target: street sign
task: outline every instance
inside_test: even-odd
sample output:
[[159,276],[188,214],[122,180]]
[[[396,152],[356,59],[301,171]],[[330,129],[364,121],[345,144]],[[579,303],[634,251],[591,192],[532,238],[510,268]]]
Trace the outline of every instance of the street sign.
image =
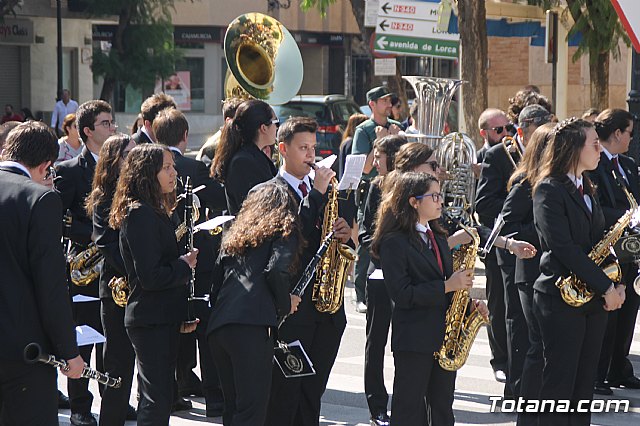
[[459,41],[430,39],[401,36],[378,34],[377,32],[374,44],[376,51],[393,52],[409,55],[430,56],[453,59],[458,58],[459,52]]
[[390,76],[396,74],[396,58],[375,58],[374,61],[374,72],[375,76]]
[[440,3],[416,1],[393,1],[379,0],[378,16],[383,16],[389,18],[402,18],[437,21],[439,7]]
[[375,27],[377,19],[377,14],[379,6],[379,0],[365,0],[365,10],[364,23],[365,27]]
[[622,24],[630,38],[636,51],[640,53],[640,8],[637,0],[611,0],[612,4],[618,15]]
[[438,30],[436,20],[432,21],[427,21],[411,19],[393,18],[381,18],[379,15],[376,31],[382,34],[407,36],[411,37],[428,38],[444,40],[450,40],[459,41],[459,34],[455,33],[450,33]]

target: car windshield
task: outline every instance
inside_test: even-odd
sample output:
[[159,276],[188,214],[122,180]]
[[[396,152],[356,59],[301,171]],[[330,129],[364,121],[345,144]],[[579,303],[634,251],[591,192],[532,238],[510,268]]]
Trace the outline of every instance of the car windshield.
[[301,116],[313,118],[322,124],[332,121],[328,110],[324,103],[298,102],[291,102],[283,105],[273,106],[275,112],[282,123],[290,117],[297,117]]
[[357,106],[351,102],[335,102],[333,106],[334,115],[335,119],[339,124],[346,125],[351,115],[357,113],[361,113]]

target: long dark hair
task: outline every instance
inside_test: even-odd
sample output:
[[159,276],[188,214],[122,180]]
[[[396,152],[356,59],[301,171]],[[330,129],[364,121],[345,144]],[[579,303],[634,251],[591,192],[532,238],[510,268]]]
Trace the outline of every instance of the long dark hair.
[[633,121],[633,115],[628,111],[621,109],[606,109],[599,114],[596,118],[594,124],[599,139],[606,142],[609,138],[616,130],[625,131],[630,126]]
[[266,103],[260,100],[252,99],[244,102],[238,106],[233,120],[225,124],[222,130],[220,140],[216,150],[216,154],[213,162],[211,166],[211,175],[223,183],[228,171],[228,166],[232,158],[243,146],[255,143],[259,129],[261,125],[270,125],[274,114],[272,108]]
[[[377,225],[374,234],[371,247],[372,253],[375,257],[379,256],[380,245],[385,236],[392,232],[402,232],[419,242],[420,237],[416,229],[416,224],[419,219],[416,209],[410,205],[409,198],[427,193],[433,184],[439,182],[436,178],[426,173],[410,172],[396,174],[393,184],[384,195],[376,216]],[[439,224],[437,219],[428,222],[433,232],[442,235],[447,235]]]
[[105,141],[100,150],[92,184],[92,190],[86,200],[84,205],[89,216],[93,214],[95,208],[109,197],[114,195],[118,178],[120,173],[120,162],[127,147],[132,139],[127,135],[121,133],[111,136]]
[[[580,160],[581,151],[586,142],[586,130],[594,127],[591,123],[583,119],[573,117],[564,120],[556,125],[552,132],[551,138],[544,152],[541,163],[540,171],[533,181],[531,182],[534,192],[541,181],[548,177],[553,177],[560,178],[570,173],[575,174]],[[585,192],[593,194],[594,188],[586,173],[583,177],[583,185]]]
[[298,251],[291,266],[291,272],[296,269],[301,250],[304,246],[304,239],[302,235],[297,203],[287,186],[276,182],[266,182],[250,192],[247,197],[229,230],[224,234],[220,248],[227,254],[235,256],[243,256],[248,249],[257,247],[277,236],[287,238],[294,235],[300,243]]
[[537,128],[532,134],[530,138],[523,156],[517,167],[512,174],[507,185],[507,190],[510,190],[513,185],[519,180],[527,180],[531,182],[535,181],[537,175],[540,171],[541,161],[544,152],[553,134],[556,123],[547,123]]
[[366,115],[359,113],[353,113],[349,118],[344,132],[342,138],[341,142],[340,147],[342,147],[346,141],[354,136],[356,127],[368,119]]
[[176,196],[175,191],[168,194],[163,194],[157,175],[162,170],[165,151],[171,153],[168,147],[156,144],[145,144],[137,146],[129,152],[119,178],[110,212],[109,225],[114,229],[119,229],[130,208],[141,203],[149,204],[158,214],[167,215],[176,206]]

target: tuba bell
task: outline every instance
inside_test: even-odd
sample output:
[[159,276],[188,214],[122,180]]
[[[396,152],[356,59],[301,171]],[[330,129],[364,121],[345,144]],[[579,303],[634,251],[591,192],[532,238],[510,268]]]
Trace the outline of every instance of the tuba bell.
[[77,286],[86,286],[98,278],[102,269],[104,261],[104,257],[99,251],[95,243],[91,242],[85,250],[74,256],[69,260],[70,276],[72,283]]

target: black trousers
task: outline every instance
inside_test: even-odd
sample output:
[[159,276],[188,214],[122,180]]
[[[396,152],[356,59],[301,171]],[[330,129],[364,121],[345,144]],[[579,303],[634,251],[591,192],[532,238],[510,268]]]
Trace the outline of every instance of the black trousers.
[[[369,267],[371,259],[370,248],[363,245],[359,244],[356,250],[358,258],[354,270],[354,287],[356,294],[356,302],[366,302],[366,287]],[[360,226],[364,215],[364,211],[369,188],[369,184],[363,185],[362,182],[358,190],[356,199],[357,215],[356,220]]]
[[368,279],[367,285],[366,343],[365,348],[364,382],[365,392],[370,412],[373,416],[387,411],[388,400],[389,396],[384,381],[384,357],[387,344],[392,312],[392,307],[390,298],[383,280],[374,280]]
[[505,305],[504,286],[502,280],[502,274],[496,258],[495,248],[485,258],[483,262],[485,266],[486,284],[487,302],[490,315],[490,323],[487,330],[488,334],[489,343],[492,355],[490,363],[494,371],[501,370],[507,372],[507,337],[505,320],[506,316],[505,309]]
[[274,341],[270,335],[268,326],[264,326],[237,324],[230,324],[217,329],[208,336],[209,345],[216,364],[219,368],[221,382],[225,405],[223,416],[223,425],[228,426],[250,426],[263,425],[265,421],[271,388],[273,365]]
[[[525,356],[520,384],[520,390],[519,395],[525,399],[538,399],[542,382],[542,378],[544,362],[543,353],[543,348],[538,321],[533,312],[534,295],[533,282],[517,284],[523,312],[528,328],[529,348]],[[517,426],[533,425],[537,425],[537,414],[525,413],[518,413]]]
[[598,368],[597,380],[601,382],[606,381],[620,381],[634,376],[633,366],[628,358],[633,339],[636,320],[640,303],[640,298],[633,288],[633,282],[637,274],[637,268],[635,264],[622,264],[623,281],[626,286],[626,297],[623,306],[618,310],[609,312],[607,328],[603,342]]
[[[596,297],[590,302],[579,308],[572,307],[566,304],[557,293],[552,295],[534,291],[534,313],[539,323],[543,345],[544,363],[540,398],[550,400],[570,400],[574,404],[579,400],[591,400],[593,396],[593,384],[595,379],[597,365],[607,322],[607,312],[603,309],[601,297]],[[539,426],[556,425],[590,425],[590,413],[542,413],[538,418]]]
[[56,369],[52,366],[40,363],[28,365],[21,361],[1,360],[0,365],[0,426],[29,426],[58,425],[57,398],[57,380]]
[[103,387],[99,423],[106,426],[119,425],[124,425],[129,405],[134,370],[135,356],[134,350],[124,325],[124,317],[125,309],[115,304],[112,298],[102,298],[101,303],[101,317],[104,334],[107,340],[103,345],[104,370],[112,377],[120,377],[122,381],[121,388]]
[[[89,379],[68,379],[67,383],[71,409],[71,413],[90,413],[93,400],[93,396],[89,389]],[[103,333],[100,310],[100,303],[96,302],[81,302],[72,304],[72,308],[76,325],[88,325],[103,335]],[[92,352],[95,347],[96,355],[96,363],[95,368],[99,371],[104,371],[103,352],[103,344],[92,344],[79,347],[80,354],[86,364],[90,365]],[[89,285],[98,285],[97,281]],[[101,387],[99,392],[103,393]]]
[[173,325],[161,325],[146,327],[127,327],[127,332],[133,345],[137,359],[138,375],[138,386],[140,397],[138,404],[138,412],[137,425],[142,426],[155,426],[168,425],[172,406],[174,399],[175,369],[178,350],[179,334],[179,324]]
[[505,387],[505,396],[510,391],[512,395],[516,397],[520,395],[520,384],[524,362],[529,347],[528,326],[523,311],[518,288],[515,282],[515,264],[513,265],[500,265],[504,287],[505,319],[507,343],[507,387]]
[[278,366],[274,364],[271,393],[265,426],[318,426],[321,406],[321,399],[326,387],[331,369],[335,361],[343,332],[345,327],[337,327],[330,315],[324,315],[318,322],[306,324],[295,323],[289,319],[279,330],[279,339],[287,343],[296,340],[300,340],[316,371],[316,375],[299,378],[285,378]]
[[395,368],[391,417],[391,426],[421,426],[425,425],[438,426],[454,425],[455,420],[452,407],[454,399],[456,372],[446,371],[439,366],[432,353],[428,354],[415,352],[395,351],[393,355]]
[[180,345],[177,364],[176,373],[178,389],[184,389],[191,385],[200,383],[198,378],[193,371],[196,366],[196,343],[200,361],[200,367],[202,380],[201,384],[206,403],[207,405],[224,402],[223,394],[218,373],[206,332],[210,313],[210,309],[207,302],[199,301],[194,301],[196,316],[201,320],[194,332],[186,334],[180,334]]

